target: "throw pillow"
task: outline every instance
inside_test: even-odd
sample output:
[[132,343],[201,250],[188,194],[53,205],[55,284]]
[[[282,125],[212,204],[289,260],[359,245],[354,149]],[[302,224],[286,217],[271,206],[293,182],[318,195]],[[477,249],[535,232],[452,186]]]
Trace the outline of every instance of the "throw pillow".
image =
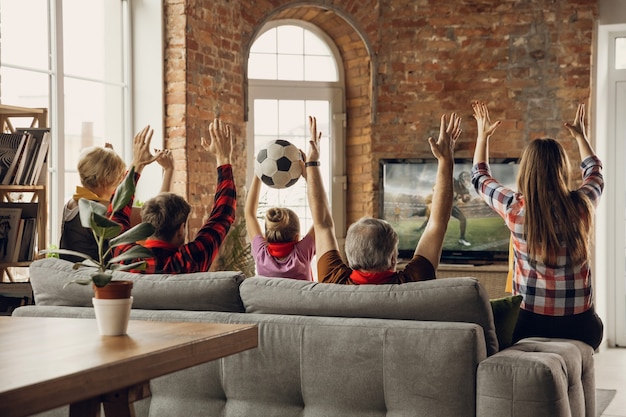
[[519,314],[520,306],[523,297],[520,295],[515,295],[496,299],[491,299],[490,301],[493,313],[496,334],[498,341],[500,351],[510,346],[511,346],[513,333],[517,320]]

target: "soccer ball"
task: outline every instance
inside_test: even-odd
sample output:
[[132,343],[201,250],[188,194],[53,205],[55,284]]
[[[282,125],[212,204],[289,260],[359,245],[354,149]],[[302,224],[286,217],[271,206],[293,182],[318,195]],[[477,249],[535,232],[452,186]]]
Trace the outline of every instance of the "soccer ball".
[[302,160],[300,151],[297,147],[288,141],[279,139],[267,143],[265,147],[259,151],[255,160],[254,169],[255,175],[260,178],[263,183],[270,187],[278,189],[286,188],[296,184],[302,173],[302,169],[299,161]]

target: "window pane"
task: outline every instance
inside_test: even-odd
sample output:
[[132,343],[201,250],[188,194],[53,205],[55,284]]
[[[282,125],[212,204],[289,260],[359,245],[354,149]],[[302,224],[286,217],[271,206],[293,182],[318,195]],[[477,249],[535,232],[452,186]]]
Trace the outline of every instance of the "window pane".
[[626,37],[615,38],[615,69],[626,69]]
[[[113,87],[94,82],[65,78],[65,134],[64,138],[65,164],[67,172],[75,172],[81,152],[86,148],[93,146],[102,146],[107,142],[112,144],[114,149],[124,158],[123,133],[123,116],[119,109],[123,108],[123,91],[121,87]],[[66,190],[66,199],[72,196],[75,186],[79,183],[75,184]]]
[[49,70],[48,55],[49,48],[48,25],[48,13],[47,0],[19,0],[0,0],[0,38],[1,42],[0,53],[0,62],[3,63],[28,67],[41,70]]
[[304,70],[304,63],[302,55],[278,55],[278,79],[283,80],[303,80]]
[[300,81],[338,81],[337,65],[333,54],[326,42],[311,31],[295,26],[287,25],[271,29],[260,36],[251,47],[248,63],[248,78],[253,79],[266,79]]
[[304,135],[304,127],[302,124],[302,118],[304,114],[304,102],[301,100],[279,100],[279,127],[278,134],[280,138],[291,141],[293,137]]
[[278,131],[278,100],[263,100],[259,99],[254,101],[254,109],[255,119],[254,128],[255,136],[264,135],[276,135]]
[[252,79],[268,79],[277,80],[277,70],[276,55],[272,54],[265,54],[251,53],[249,59],[248,65],[249,67],[248,76]]
[[304,56],[305,61],[304,68],[305,74],[304,79],[307,81],[338,81],[337,71],[334,58],[330,56]]
[[122,1],[100,0],[64,0],[63,9],[64,62],[66,74],[104,80],[118,83],[123,81],[123,63],[124,51],[123,47],[122,6]]
[[298,54],[300,55],[304,54],[304,32],[303,28],[295,26],[281,26],[277,28],[278,54]]
[[306,55],[314,55],[333,56],[327,44],[315,34],[309,31],[305,31],[304,36],[304,50]]
[[251,48],[251,53],[267,53],[276,54],[277,50],[276,30],[269,30],[258,37],[254,42]]
[[0,79],[2,82],[0,90],[0,101],[2,104],[26,107],[38,107],[49,108],[48,94],[49,89],[49,76],[46,74],[3,67],[0,70]]

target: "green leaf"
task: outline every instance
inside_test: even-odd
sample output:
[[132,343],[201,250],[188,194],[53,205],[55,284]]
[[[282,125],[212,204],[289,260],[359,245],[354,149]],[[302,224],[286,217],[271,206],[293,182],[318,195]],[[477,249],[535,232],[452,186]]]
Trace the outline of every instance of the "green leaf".
[[154,228],[150,223],[142,222],[133,227],[122,234],[110,240],[109,243],[110,247],[114,247],[122,244],[131,243],[146,239],[154,233]]
[[83,285],[88,285],[92,283],[93,281],[90,279],[79,279],[71,281],[70,281],[64,284],[63,288],[67,287],[68,285],[73,283]]
[[153,256],[150,250],[140,245],[135,245],[128,250],[121,254],[109,260],[109,264],[115,264],[124,261],[128,260],[139,259]]
[[130,202],[134,195],[135,191],[135,183],[134,178],[135,170],[133,165],[128,172],[124,179],[117,188],[113,197],[112,204],[112,209],[114,213],[120,210]]
[[108,272],[98,272],[94,273],[91,277],[91,279],[96,286],[99,287],[103,287],[105,286],[111,281],[112,277],[112,272],[110,271],[106,271]]
[[144,261],[138,261],[140,262],[135,262],[130,264],[124,265],[126,264],[112,264],[110,267],[111,270],[116,271],[127,271],[132,269],[137,270],[145,270],[147,265],[148,264]]
[[115,237],[119,235],[122,231],[122,227],[119,223],[115,222],[108,218],[99,214],[94,212],[91,218],[90,226],[96,236],[106,239],[110,239]]
[[50,254],[61,254],[75,256],[80,257],[86,260],[91,260],[92,262],[96,262],[88,255],[77,251],[65,249],[48,249],[46,250],[42,250],[38,253],[41,255]]
[[90,228],[91,216],[92,213],[97,213],[103,216],[106,215],[107,207],[100,203],[83,198],[80,198],[78,202],[81,225],[86,228]]

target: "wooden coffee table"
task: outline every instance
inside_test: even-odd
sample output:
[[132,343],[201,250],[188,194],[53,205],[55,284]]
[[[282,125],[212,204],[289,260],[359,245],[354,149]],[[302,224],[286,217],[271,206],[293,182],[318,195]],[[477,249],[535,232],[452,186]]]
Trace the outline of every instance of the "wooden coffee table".
[[258,343],[258,330],[255,324],[232,324],[148,321],[130,321],[127,336],[100,336],[94,319],[19,317],[0,317],[0,416],[21,417],[70,404],[70,416],[97,416],[102,403],[107,416],[134,416],[132,402],[150,395],[149,384],[150,379],[256,347]]

